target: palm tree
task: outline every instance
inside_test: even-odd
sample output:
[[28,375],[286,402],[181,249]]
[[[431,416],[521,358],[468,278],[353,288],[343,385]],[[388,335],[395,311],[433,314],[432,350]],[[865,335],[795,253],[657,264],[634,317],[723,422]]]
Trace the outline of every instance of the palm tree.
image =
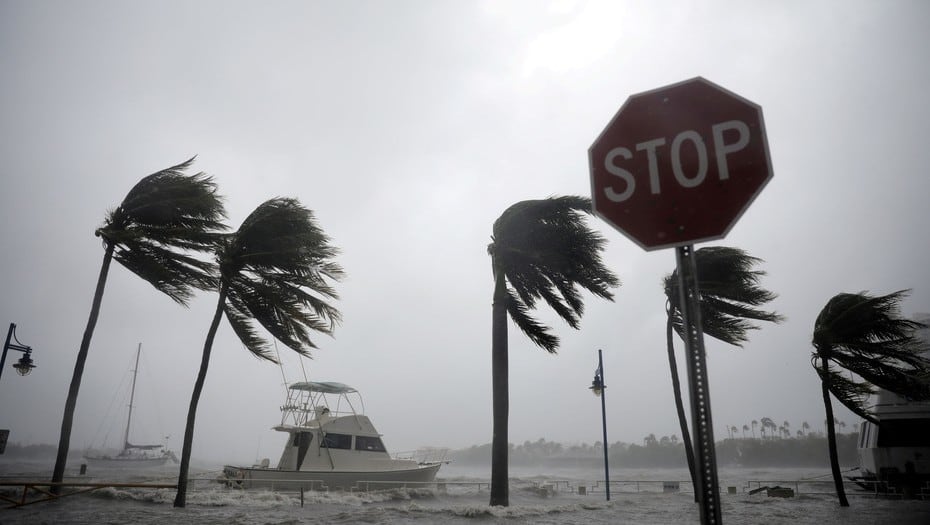
[[592,213],[590,200],[576,195],[518,202],[511,206],[494,222],[492,240],[488,247],[494,278],[492,321],[492,367],[493,425],[490,505],[509,505],[508,470],[508,419],[509,404],[507,319],[508,315],[533,343],[551,353],[557,352],[559,340],[549,332],[549,328],[531,317],[529,313],[541,298],[572,328],[578,328],[584,305],[577,285],[602,298],[612,300],[611,288],[619,285],[619,279],[602,264],[601,255],[606,240],[586,225],[582,216]]
[[[763,440],[765,436],[767,429],[774,431],[777,427],[773,420],[767,417],[762,417],[760,423],[762,430]],[[771,437],[774,437],[774,434],[770,434]]]
[[[766,272],[752,269],[763,260],[748,255],[744,250],[728,247],[705,247],[695,251],[696,274],[700,305],[700,311],[704,334],[735,346],[739,346],[748,341],[748,331],[759,328],[752,321],[781,322],[782,316],[758,308],[774,299],[777,295],[760,287],[760,281]],[[693,448],[684,407],[672,335],[673,328],[681,338],[684,331],[678,274],[677,269],[664,278],[667,316],[666,331],[667,350],[674,397],[687,460],[692,480],[696,485],[696,471]],[[696,502],[698,497],[697,491],[694,496]]]
[[805,434],[808,434],[810,429],[810,426],[808,422],[804,421],[803,421],[801,426]]
[[744,440],[746,436],[746,432],[749,430],[749,426],[745,424],[744,424],[742,428],[742,433]]
[[338,252],[324,233],[315,223],[313,214],[295,199],[274,198],[258,206],[245,220],[237,231],[225,237],[216,250],[219,273],[217,306],[204,343],[201,365],[194,387],[186,423],[175,507],[183,507],[185,503],[196,410],[205,380],[215,334],[224,314],[236,334],[246,348],[258,358],[276,362],[267,341],[258,334],[252,320],[256,321],[273,337],[302,356],[310,356],[309,349],[317,347],[310,339],[310,331],[330,334],[341,318],[340,312],[327,301],[338,297],[330,283],[343,277],[343,269],[332,260]]
[[758,426],[758,421],[756,420],[752,420],[751,425],[752,423],[752,435],[754,439],[755,437],[755,431],[757,424]]
[[[830,299],[815,320],[812,342],[814,349],[811,356],[811,363],[821,380],[832,474],[841,506],[848,506],[838,463],[834,418],[830,394],[850,410],[865,419],[876,422],[865,402],[877,387],[915,399],[930,399],[930,386],[925,382],[926,374],[930,373],[930,362],[920,354],[927,348],[916,335],[916,330],[924,326],[920,323],[902,318],[899,313],[899,304],[908,291],[903,290],[882,296],[872,296],[864,292],[839,294]],[[831,362],[837,369],[831,369]]]
[[[94,234],[103,240],[104,255],[97,282],[90,313],[79,349],[66,401],[52,482],[60,483],[64,476],[76,403],[87,355],[99,314],[110,265],[114,260],[178,303],[186,306],[195,289],[206,289],[215,285],[214,265],[191,256],[191,252],[202,252],[211,250],[216,240],[216,232],[226,229],[220,221],[226,216],[222,200],[212,179],[203,173],[188,175],[184,172],[194,163],[192,159],[144,177],[129,192],[119,206],[107,213],[104,223]],[[53,492],[58,493],[61,487],[52,486]]]

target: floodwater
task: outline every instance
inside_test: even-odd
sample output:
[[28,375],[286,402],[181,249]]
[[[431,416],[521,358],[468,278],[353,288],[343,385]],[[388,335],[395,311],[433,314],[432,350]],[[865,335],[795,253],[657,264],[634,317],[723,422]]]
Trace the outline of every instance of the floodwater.
[[[611,469],[611,501],[606,501],[601,472],[582,469],[557,469],[511,468],[510,507],[488,507],[488,469],[451,465],[444,466],[437,479],[445,485],[374,492],[295,493],[252,492],[226,488],[213,481],[222,466],[200,466],[188,495],[186,508],[176,509],[172,505],[175,494],[173,489],[109,488],[20,507],[0,510],[0,523],[5,524],[223,524],[420,524],[441,523],[448,525],[481,523],[590,525],[613,523],[646,524],[689,524],[701,522],[685,469]],[[850,508],[838,507],[829,472],[809,469],[720,469],[722,522],[737,524],[879,524],[924,525],[930,522],[930,500],[899,500],[879,498],[849,486]],[[169,470],[124,475],[112,472],[90,472],[85,476],[73,476],[69,480],[93,482],[109,481],[175,483],[176,465]],[[0,462],[0,476],[7,478],[47,478],[52,468],[46,465]],[[750,495],[751,488],[777,485],[797,491],[794,498],[767,497],[764,491]],[[7,496],[19,497],[19,493],[6,491]]]

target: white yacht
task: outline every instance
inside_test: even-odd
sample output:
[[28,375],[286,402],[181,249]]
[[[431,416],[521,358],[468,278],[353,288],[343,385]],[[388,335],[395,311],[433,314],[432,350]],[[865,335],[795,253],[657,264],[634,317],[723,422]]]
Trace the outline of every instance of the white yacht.
[[[886,390],[880,390],[872,411],[879,424],[864,420],[860,425],[858,447],[861,475],[853,479],[860,481],[886,483],[889,489],[910,492],[919,492],[924,486],[930,494],[930,401],[913,401]],[[930,326],[930,314],[917,314],[914,320]],[[930,329],[924,328],[919,331],[924,341],[930,344]]]
[[[308,490],[375,490],[433,481],[445,458],[445,449],[430,449],[401,456],[393,456],[388,453],[377,430],[364,412],[361,396],[356,389],[341,383],[327,382],[300,382],[289,385],[287,402],[281,407],[282,421],[273,430],[288,433],[288,438],[276,467],[272,467],[267,459],[260,464],[249,467],[226,465],[218,481],[232,487],[286,491],[303,489]],[[357,403],[360,410],[356,410],[353,400]]]

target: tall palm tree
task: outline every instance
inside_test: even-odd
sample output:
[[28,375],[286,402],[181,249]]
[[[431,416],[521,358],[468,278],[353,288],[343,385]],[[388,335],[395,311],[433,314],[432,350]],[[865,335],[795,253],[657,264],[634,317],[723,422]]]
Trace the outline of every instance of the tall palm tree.
[[310,356],[309,349],[316,347],[310,338],[310,331],[330,334],[341,318],[339,311],[327,301],[338,297],[330,282],[341,279],[344,270],[332,260],[338,252],[315,222],[312,212],[304,207],[296,199],[276,198],[264,202],[248,216],[237,231],[227,236],[217,248],[216,257],[219,267],[218,297],[217,306],[204,343],[201,365],[194,387],[187,418],[176,497],[173,506],[183,507],[185,502],[196,412],[206,375],[215,334],[224,314],[236,334],[246,348],[258,358],[276,362],[267,341],[257,333],[252,321],[257,321],[270,335],[303,356]]
[[[759,307],[773,300],[777,295],[761,287],[759,283],[766,272],[752,269],[763,261],[751,256],[742,250],[730,247],[705,247],[694,251],[702,326],[704,334],[735,346],[739,346],[748,341],[748,332],[759,327],[751,321],[781,322],[782,317],[776,313],[763,310]],[[674,329],[681,338],[684,331],[677,269],[664,278],[667,316],[666,331],[667,350],[674,397],[691,479],[697,487],[694,453],[684,405],[672,335]],[[695,492],[695,502],[699,495]]]
[[743,439],[744,437],[744,440],[746,436],[746,432],[749,430],[749,426],[745,424],[744,424],[742,428]]
[[[226,216],[222,200],[212,179],[203,173],[189,175],[184,172],[194,163],[192,159],[144,177],[129,192],[119,206],[107,213],[104,223],[94,234],[103,240],[104,253],[89,316],[77,356],[65,406],[55,466],[51,480],[57,483],[62,481],[66,464],[75,409],[81,381],[91,341],[98,318],[110,264],[114,260],[178,303],[186,306],[195,289],[206,289],[215,286],[214,264],[196,259],[191,253],[213,250],[217,232],[225,229],[221,221]],[[57,493],[60,487],[55,486],[51,489]]]
[[803,421],[801,427],[802,425],[802,429],[806,435],[807,433],[808,435],[810,428],[810,426],[808,422],[807,421]]
[[619,285],[619,280],[602,262],[600,255],[607,240],[587,226],[583,215],[592,213],[590,199],[576,196],[564,196],[538,200],[521,201],[511,206],[494,222],[492,240],[487,249],[492,261],[494,284],[492,315],[492,377],[493,411],[492,464],[490,505],[509,505],[508,470],[508,428],[509,406],[507,317],[511,319],[533,343],[551,353],[557,352],[559,340],[542,324],[528,314],[541,298],[572,328],[578,329],[584,305],[578,286],[601,298],[612,300],[611,288]]
[[815,320],[812,342],[814,349],[811,356],[811,363],[821,380],[832,474],[841,507],[848,505],[837,458],[835,422],[830,395],[862,418],[875,422],[867,404],[868,397],[875,392],[875,387],[917,399],[930,399],[930,387],[925,380],[930,369],[930,362],[920,354],[927,348],[915,333],[923,324],[900,317],[899,306],[908,291],[904,290],[881,296],[872,296],[864,292],[839,294],[830,299]]
[[752,423],[752,435],[754,439],[755,437],[755,431],[757,424],[758,426],[758,421],[756,420],[752,420],[751,425]]

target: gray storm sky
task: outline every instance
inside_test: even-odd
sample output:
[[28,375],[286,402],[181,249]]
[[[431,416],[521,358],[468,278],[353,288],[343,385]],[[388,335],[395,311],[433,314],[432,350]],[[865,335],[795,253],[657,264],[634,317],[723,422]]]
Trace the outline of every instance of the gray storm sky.
[[[765,417],[822,430],[824,416],[817,377],[809,365],[811,326],[823,304],[837,292],[913,290],[903,313],[930,312],[928,228],[930,85],[930,4],[922,1],[670,2],[499,2],[419,1],[375,2],[68,2],[0,0],[0,322],[17,322],[19,339],[33,347],[37,370],[23,379],[7,367],[0,381],[0,427],[12,429],[11,441],[57,444],[63,406],[104,250],[92,232],[139,178],[198,154],[196,168],[214,176],[226,198],[233,228],[262,200],[291,195],[310,207],[338,247],[348,276],[338,287],[344,320],[333,338],[318,336],[314,359],[304,364],[312,379],[345,382],[363,391],[366,408],[393,451],[425,445],[459,447],[490,442],[490,270],[486,249],[494,219],[514,201],[564,194],[590,195],[586,150],[629,95],[700,75],[763,106],[775,177],[721,244],[737,246],[766,261],[764,285],[780,294],[774,306],[788,321],[755,332],[743,350],[707,340],[715,433]],[[567,443],[600,441],[600,407],[588,390],[600,347],[605,353],[610,441],[641,442],[643,436],[678,434],[664,344],[662,277],[675,267],[673,250],[646,253],[606,224],[591,220],[609,240],[605,260],[624,282],[612,304],[589,297],[581,331],[573,331],[544,309],[539,314],[563,340],[559,355],[547,355],[510,327],[511,441],[550,439]],[[202,292],[186,311],[115,264],[110,275],[78,402],[72,448],[94,445],[105,434],[139,341],[144,349],[134,441],[156,441],[165,433],[179,450],[189,399],[216,296]],[[278,454],[283,439],[272,431],[284,393],[281,369],[251,357],[224,323],[220,328],[198,414],[194,456],[219,461],[246,461]],[[286,380],[302,379],[300,364],[281,347]],[[857,419],[840,409],[848,425]]]

